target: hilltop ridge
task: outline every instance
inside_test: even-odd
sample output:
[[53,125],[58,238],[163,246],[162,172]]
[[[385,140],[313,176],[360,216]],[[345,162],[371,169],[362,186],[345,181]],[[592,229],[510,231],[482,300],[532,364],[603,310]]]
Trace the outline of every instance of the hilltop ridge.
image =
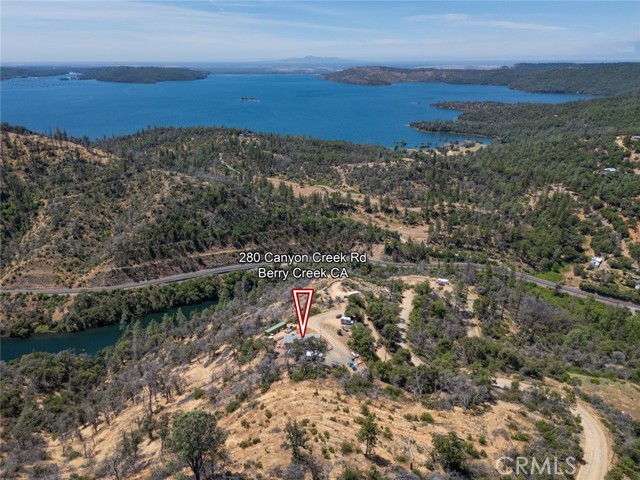
[[553,63],[531,64],[525,63],[489,69],[473,69],[419,68],[412,69],[377,66],[355,67],[324,75],[325,79],[337,82],[369,86],[382,86],[405,82],[439,82],[461,84],[501,85],[530,92],[543,93],[578,93],[596,95],[612,95],[640,89],[640,85],[637,80],[640,76],[640,63],[577,64],[567,63]]
[[140,66],[109,66],[93,67],[71,66],[53,66],[49,67],[43,66],[36,67],[26,66],[22,67],[4,66],[0,70],[1,80],[8,80],[12,78],[59,76],[67,75],[72,71],[72,76],[62,77],[67,80],[95,80],[105,82],[150,84],[167,81],[192,81],[206,78],[208,74],[206,71],[174,67]]

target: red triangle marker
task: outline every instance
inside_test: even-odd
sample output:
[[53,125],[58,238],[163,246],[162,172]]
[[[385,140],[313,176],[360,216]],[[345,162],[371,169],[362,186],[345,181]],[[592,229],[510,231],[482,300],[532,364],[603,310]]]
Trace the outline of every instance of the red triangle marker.
[[[292,295],[301,339],[305,336],[313,298],[314,294],[314,289],[309,288],[305,289],[292,289]],[[303,297],[306,296],[306,301],[304,311],[302,311],[300,297]]]

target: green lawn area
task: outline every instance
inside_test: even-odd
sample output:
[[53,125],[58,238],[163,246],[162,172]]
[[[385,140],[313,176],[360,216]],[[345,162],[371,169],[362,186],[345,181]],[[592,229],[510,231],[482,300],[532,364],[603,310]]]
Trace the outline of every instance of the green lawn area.
[[600,317],[606,314],[606,310],[614,308],[590,299],[585,299],[572,296],[565,294],[556,294],[553,290],[535,285],[530,285],[529,290],[532,295],[543,299],[552,306],[564,309],[578,316],[584,316],[587,309],[592,317]]
[[540,273],[535,274],[536,277],[545,280],[550,281],[556,283],[562,281],[563,277],[562,273],[552,271],[548,272]]
[[570,266],[568,265],[563,265],[558,268],[557,269],[555,265],[552,271],[541,273],[534,274],[536,277],[545,280],[557,283],[563,280],[563,274],[569,270]]

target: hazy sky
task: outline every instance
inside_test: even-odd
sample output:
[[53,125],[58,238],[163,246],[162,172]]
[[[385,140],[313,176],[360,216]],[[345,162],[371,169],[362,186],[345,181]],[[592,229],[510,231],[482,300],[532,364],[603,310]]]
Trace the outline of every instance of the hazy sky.
[[202,1],[52,0],[1,0],[1,62],[197,62],[268,60],[312,55],[371,61],[397,60],[430,61],[593,60],[640,60],[640,2],[544,1],[453,2],[449,1],[303,1],[257,2],[206,0]]

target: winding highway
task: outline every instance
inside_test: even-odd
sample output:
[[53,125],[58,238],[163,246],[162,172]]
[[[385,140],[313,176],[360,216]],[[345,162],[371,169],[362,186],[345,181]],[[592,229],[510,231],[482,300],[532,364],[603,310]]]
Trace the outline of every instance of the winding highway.
[[[70,295],[85,292],[106,291],[141,288],[153,285],[159,285],[180,282],[199,277],[229,273],[235,271],[246,271],[264,267],[274,266],[270,263],[257,263],[247,264],[243,263],[179,274],[135,282],[106,286],[79,287],[67,288],[30,288],[0,289],[0,293],[20,293]],[[579,298],[591,298],[601,303],[616,307],[627,308],[634,313],[640,310],[640,305],[630,302],[615,299],[596,294],[594,294],[539,278],[523,272],[514,271],[509,269],[517,279],[529,282],[545,288],[554,289]],[[486,265],[462,262],[449,264],[437,263],[422,264],[379,261],[368,260],[372,263],[382,265],[402,267],[417,266],[430,270],[445,266],[452,266],[459,269],[468,268],[483,269]]]
[[[584,429],[582,445],[583,445],[585,463],[578,472],[577,479],[582,480],[601,480],[608,470],[610,464],[611,452],[604,428],[600,420],[579,402],[574,409],[574,414],[579,414],[582,419]],[[205,276],[222,274],[237,271],[246,271],[274,265],[267,263],[237,264],[162,277],[160,278],[108,286],[99,286],[79,288],[31,288],[1,289],[1,293],[21,293],[70,295],[85,292],[110,291],[121,289],[132,289],[150,286],[174,283]],[[634,312],[640,310],[640,305],[609,298],[586,292],[532,276],[525,273],[510,270],[516,278],[547,288],[555,289],[576,297],[585,298],[591,297],[596,301],[612,306],[629,308]],[[413,266],[419,266],[427,270],[434,270],[445,265],[440,263],[418,264],[375,261],[369,261],[382,265],[402,267]],[[411,296],[407,295],[403,302],[402,316],[406,321],[410,312]],[[468,268],[482,269],[486,265],[466,263],[447,264],[459,269]],[[506,379],[498,378],[496,382],[499,388],[508,388],[511,382]],[[416,364],[421,364],[421,360],[412,353],[412,358]],[[325,314],[329,320],[333,318],[335,312],[331,311]],[[344,358],[349,356],[348,349],[341,353]],[[326,335],[329,331],[321,331]]]
[[[552,289],[580,298],[590,298],[601,303],[616,307],[624,308],[628,308],[634,313],[640,310],[640,305],[633,303],[583,291],[577,288],[570,287],[539,278],[523,272],[515,271],[507,267],[503,267],[513,274],[517,279],[538,285],[545,288]],[[463,262],[452,263],[450,264],[438,263],[420,264],[391,262],[371,261],[371,263],[375,263],[392,266],[420,266],[427,269],[434,269],[446,266],[452,266],[458,269],[468,268],[483,269],[488,265]],[[494,268],[499,266],[492,265]]]
[[147,280],[108,286],[77,287],[71,288],[32,288],[0,289],[0,293],[22,293],[68,295],[76,294],[84,292],[111,291],[121,289],[132,289],[141,288],[154,285],[158,285],[181,282],[187,280],[204,276],[224,274],[236,271],[251,270],[272,265],[263,263],[261,264],[238,264],[184,273]]

